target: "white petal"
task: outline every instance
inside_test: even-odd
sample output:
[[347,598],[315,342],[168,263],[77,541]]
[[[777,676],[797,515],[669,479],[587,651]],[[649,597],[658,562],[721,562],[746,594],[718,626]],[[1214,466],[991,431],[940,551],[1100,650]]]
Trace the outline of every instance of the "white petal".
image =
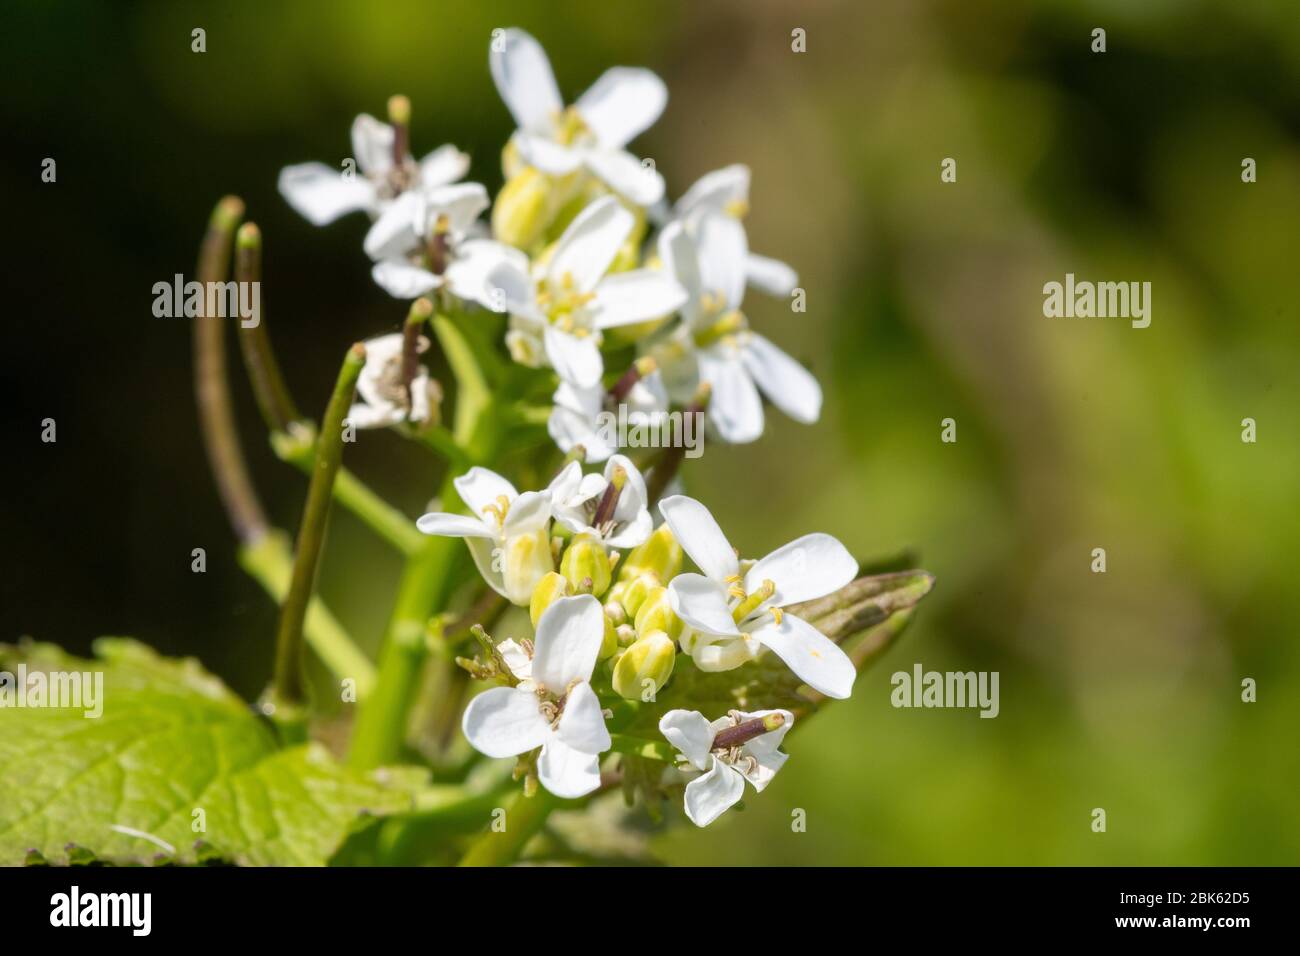
[[604,148],[621,148],[654,123],[662,113],[667,101],[667,88],[661,79],[647,68],[614,67],[606,71],[576,102],[576,109]]
[[[548,432],[559,448],[566,453],[580,443],[586,450],[586,463],[605,461],[616,449],[609,439],[614,438],[612,430],[599,427],[598,417],[603,409],[604,388],[599,384],[582,389],[562,381],[552,397],[553,406],[548,422]],[[574,461],[566,469],[578,467]],[[579,479],[575,477],[572,482],[575,488]]]
[[744,791],[744,779],[739,773],[715,758],[712,767],[708,772],[693,780],[686,787],[684,797],[684,807],[687,817],[699,827],[705,827],[741,799]]
[[674,206],[673,214],[676,218],[689,219],[710,212],[725,213],[737,203],[748,203],[750,187],[750,169],[742,164],[734,164],[705,174],[686,191]]
[[792,727],[794,719],[793,714],[787,710],[777,709],[752,712],[740,712],[742,722],[776,713],[782,714],[785,722],[775,730],[761,735],[747,742],[743,748],[743,754],[754,757],[758,764],[757,768],[749,769],[745,760],[737,767],[760,793],[770,782],[788,758],[787,754],[780,752],[779,748],[785,736]]
[[581,158],[590,171],[614,190],[632,202],[643,207],[652,205],[662,199],[665,191],[664,179],[654,166],[644,162],[625,150],[587,150]]
[[690,646],[689,652],[698,669],[705,672],[722,672],[732,670],[756,659],[763,649],[761,644],[747,636],[718,636],[696,631],[683,636],[683,647]]
[[468,547],[477,569],[485,582],[497,593],[508,601],[512,601],[512,596],[506,585],[504,572],[498,559],[501,546],[498,538],[492,537],[469,537],[464,539]]
[[763,434],[764,416],[761,399],[750,373],[742,360],[725,354],[718,347],[699,351],[697,356],[700,378],[710,384],[712,391],[707,411],[708,418],[724,441],[734,445],[755,441]]
[[547,269],[552,281],[562,281],[566,273],[570,275],[577,292],[591,291],[604,274],[635,225],[635,217],[612,196],[606,196],[592,202],[582,210],[568,226],[558,241]]
[[669,597],[674,613],[691,627],[709,634],[724,635],[740,635],[727,603],[727,593],[724,585],[698,574],[684,573],[674,577],[669,586]]
[[544,746],[538,762],[538,774],[540,782],[551,793],[560,798],[577,798],[598,789],[600,785],[599,757],[574,749],[552,734]]
[[853,663],[839,647],[814,627],[793,614],[785,613],[779,626],[773,620],[752,631],[752,636],[779,656],[798,677],[813,688],[835,699],[844,699],[850,696],[856,673]]
[[520,644],[511,639],[505,639],[496,644],[496,649],[514,676],[520,680],[531,680],[531,658]]
[[373,280],[383,289],[394,297],[403,300],[415,299],[443,285],[443,279],[428,270],[401,259],[389,259],[375,264],[371,271]]
[[551,495],[546,492],[526,492],[521,494],[512,502],[503,527],[503,534],[509,537],[533,533],[544,527],[551,517]]
[[790,295],[798,283],[798,276],[794,269],[784,262],[771,258],[751,253],[746,256],[745,267],[747,283],[752,287],[772,296],[785,297]]
[[494,311],[511,313],[535,321],[543,321],[543,317],[535,304],[534,283],[526,268],[520,268],[519,262],[503,261],[490,268],[485,282],[487,294],[486,306]]
[[452,236],[461,236],[467,232],[481,213],[491,205],[485,186],[479,183],[467,182],[436,187],[424,194],[419,215],[416,220],[416,233],[419,238],[429,235],[436,226],[439,218],[445,216]]
[[623,523],[617,531],[604,538],[605,545],[623,551],[637,546],[645,542],[650,536],[654,529],[653,519],[647,510],[642,510],[630,520]]
[[357,164],[362,171],[369,174],[383,174],[392,167],[395,132],[393,127],[367,114],[360,114],[354,121],[351,132],[353,151]]
[[417,244],[420,239],[419,221],[423,216],[425,197],[418,192],[408,192],[399,196],[387,206],[368,231],[363,244],[364,251],[373,259],[378,260],[400,256]]
[[676,279],[686,292],[690,301],[683,310],[688,321],[693,321],[698,310],[698,300],[704,290],[698,264],[698,248],[682,222],[675,221],[668,224],[660,233],[657,242],[657,249],[666,271]]
[[749,333],[741,355],[755,382],[772,403],[793,419],[804,424],[811,424],[819,419],[822,401],[822,390],[816,379],[800,364],[761,335]]
[[509,687],[495,687],[481,693],[472,699],[465,711],[462,724],[465,737],[474,748],[489,757],[496,758],[514,756],[529,751],[545,743],[550,735],[549,725],[540,713],[537,697],[528,691]]
[[604,613],[598,601],[590,594],[558,599],[545,610],[538,622],[534,643],[533,673],[535,681],[554,693],[561,695],[573,680],[588,681],[594,668],[604,635]]
[[492,77],[500,94],[520,128],[535,132],[546,133],[552,129],[555,117],[563,110],[563,104],[550,63],[541,45],[529,33],[511,27],[494,37],[490,45],[489,61]]
[[495,532],[480,519],[475,517],[445,513],[428,513],[416,520],[417,529],[427,535],[458,537],[477,537],[496,538]]
[[638,269],[610,275],[601,280],[594,290],[595,298],[593,305],[595,326],[604,329],[668,315],[683,305],[687,297],[686,291],[673,279],[662,272],[648,269]]
[[469,239],[457,244],[454,257],[447,267],[444,276],[449,289],[460,298],[479,303],[488,308],[493,307],[488,279],[494,269],[502,264],[512,267],[526,277],[528,265],[527,257],[518,250],[492,240],[482,239]]
[[600,702],[595,692],[586,681],[575,685],[565,698],[564,708],[557,729],[559,739],[573,749],[590,754],[599,754],[608,750],[612,743],[606,725]]
[[736,553],[708,509],[695,499],[680,495],[663,498],[658,508],[683,549],[709,578],[716,582],[721,582],[740,571]]
[[665,738],[675,747],[695,766],[702,771],[709,769],[710,752],[715,734],[709,721],[697,711],[677,709],[668,712],[661,719],[658,726]]
[[432,188],[456,182],[466,174],[470,165],[470,157],[451,144],[446,144],[425,156],[419,163],[421,184],[426,188]]
[[741,307],[746,281],[747,241],[743,225],[733,217],[720,214],[710,214],[701,218],[696,229],[696,241],[698,249],[702,284],[705,290],[721,295],[729,309],[737,309]]
[[591,387],[599,382],[603,373],[603,362],[596,339],[592,334],[579,337],[563,331],[554,326],[547,325],[543,333],[543,340],[546,356],[560,378],[578,387]]
[[527,164],[551,176],[562,176],[573,172],[582,165],[584,154],[581,150],[558,143],[545,136],[525,132],[515,133],[512,139],[522,160]]
[[283,168],[279,176],[278,187],[281,194],[297,212],[314,225],[322,227],[348,212],[369,209],[375,201],[374,188],[368,180],[356,174],[346,179],[341,172],[320,163],[313,162]]
[[454,484],[459,495],[475,516],[481,516],[489,506],[497,503],[497,498],[503,496],[511,502],[518,496],[518,492],[509,481],[491,470],[476,465],[464,475],[455,479]]
[[357,429],[371,429],[389,427],[400,423],[405,420],[404,411],[394,406],[380,406],[357,403],[350,407],[347,417],[347,422]]
[[765,580],[771,580],[776,586],[775,594],[766,604],[782,607],[827,595],[850,583],[858,574],[858,563],[839,540],[826,533],[811,533],[803,536],[778,548],[760,560],[747,571],[744,586],[747,592],[757,590]]

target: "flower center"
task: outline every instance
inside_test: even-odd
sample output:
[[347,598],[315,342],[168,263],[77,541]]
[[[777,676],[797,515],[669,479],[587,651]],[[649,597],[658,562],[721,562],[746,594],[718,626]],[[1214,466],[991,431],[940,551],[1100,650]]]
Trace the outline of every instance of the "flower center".
[[485,506],[481,509],[481,513],[494,515],[499,526],[503,526],[505,522],[511,503],[509,498],[505,494],[497,496],[494,502]]
[[[723,314],[715,320],[703,323],[694,333],[694,339],[697,347],[703,348],[722,341],[733,339],[747,328],[746,318],[739,310],[730,310]],[[706,307],[706,311],[712,312],[717,311]]]
[[565,271],[557,282],[543,280],[539,282],[536,299],[548,322],[565,331],[580,337],[590,334],[586,317],[587,306],[595,297],[594,292],[578,292],[572,273]]
[[555,117],[556,128],[555,139],[561,145],[570,146],[594,143],[596,138],[575,106],[569,106]]

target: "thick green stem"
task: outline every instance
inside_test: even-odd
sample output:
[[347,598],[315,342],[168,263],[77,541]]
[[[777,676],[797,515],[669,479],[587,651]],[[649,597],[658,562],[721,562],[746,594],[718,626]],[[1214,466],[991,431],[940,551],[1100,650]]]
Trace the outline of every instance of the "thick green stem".
[[561,805],[561,801],[542,788],[533,797],[527,797],[521,792],[517,794],[505,813],[506,830],[499,832],[491,830],[479,836],[461,859],[459,866],[498,866],[513,863],[530,838],[540,831],[551,811]]
[[358,343],[350,349],[345,359],[324,417],[321,435],[317,443],[316,465],[309,485],[307,501],[297,542],[293,571],[288,592],[282,606],[277,642],[272,702],[278,705],[302,705],[305,693],[302,663],[303,625],[313,590],[332,497],[332,488],[341,463],[343,446],[343,421],[352,403],[356,382],[365,360],[365,348]]

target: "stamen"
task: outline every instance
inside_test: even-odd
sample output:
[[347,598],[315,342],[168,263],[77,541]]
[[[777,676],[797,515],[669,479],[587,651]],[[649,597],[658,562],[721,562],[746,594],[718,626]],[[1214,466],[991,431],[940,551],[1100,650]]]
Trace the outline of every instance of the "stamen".
[[734,620],[739,623],[775,594],[775,584],[770,580],[764,580],[761,586],[746,597],[742,588],[732,588],[730,593],[740,589],[739,597],[743,599],[732,612]]
[[593,519],[593,527],[605,533],[607,526],[612,526],[615,512],[620,494],[628,479],[627,471],[622,466],[616,466],[597,507]]

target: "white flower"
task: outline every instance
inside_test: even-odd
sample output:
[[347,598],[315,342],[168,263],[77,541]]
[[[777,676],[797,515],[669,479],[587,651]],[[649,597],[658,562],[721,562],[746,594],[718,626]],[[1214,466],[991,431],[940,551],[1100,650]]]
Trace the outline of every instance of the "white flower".
[[580,444],[585,450],[585,461],[590,464],[604,461],[619,450],[623,437],[619,427],[625,423],[630,434],[644,435],[648,441],[666,425],[669,401],[658,369],[638,377],[626,388],[622,381],[609,391],[599,383],[583,389],[562,380],[552,397],[553,405],[548,422],[548,432],[559,448],[567,453]]
[[530,34],[512,27],[493,39],[489,57],[491,72],[499,92],[518,125],[512,140],[525,162],[550,175],[565,175],[584,168],[635,204],[647,206],[660,200],[664,191],[663,177],[652,167],[645,166],[623,147],[657,120],[667,102],[667,90],[661,79],[647,69],[619,67],[609,69],[566,111],[548,59],[541,45]]
[[704,504],[685,496],[671,496],[660,502],[660,511],[682,547],[704,574],[678,574],[669,585],[670,606],[686,625],[680,639],[682,648],[703,671],[727,671],[757,657],[763,648],[771,649],[804,682],[829,697],[841,699],[849,697],[857,672],[846,654],[816,628],[785,610],[786,606],[822,597],[853,581],[859,566],[838,539],[823,533],[808,534],[779,548],[758,561],[743,564]]
[[688,293],[688,301],[681,308],[684,325],[656,353],[665,369],[687,372],[686,378],[670,379],[670,391],[682,400],[691,389],[691,374],[712,386],[707,416],[725,442],[736,443],[752,442],[763,434],[764,414],[759,391],[794,420],[810,425],[819,418],[822,401],[821,387],[805,368],[764,337],[750,330],[741,309],[746,281],[747,242],[743,226],[732,217],[711,212],[701,217],[692,231],[679,221],[666,226],[659,238],[660,256],[667,270]]
[[360,210],[377,216],[396,198],[409,190],[417,188],[431,189],[458,181],[469,168],[469,157],[451,145],[444,145],[428,155],[417,164],[409,154],[399,157],[393,156],[398,139],[395,127],[364,114],[357,117],[352,126],[352,143],[357,170],[341,170],[316,162],[288,166],[280,172],[278,189],[294,209],[316,226],[325,225],[347,213]]
[[601,329],[630,324],[671,313],[686,301],[686,294],[679,284],[660,270],[639,269],[605,275],[620,248],[634,228],[635,217],[612,196],[605,196],[589,204],[564,231],[547,260],[529,273],[512,260],[498,265],[488,276],[490,307],[512,314],[512,330],[507,339],[516,358],[529,354],[539,364],[544,357],[564,381],[582,389],[599,384],[604,364],[599,350]]
[[463,731],[473,748],[491,758],[518,756],[541,746],[537,767],[539,781],[549,791],[560,798],[575,798],[594,791],[600,786],[599,755],[610,748],[611,741],[598,697],[589,683],[604,636],[604,613],[598,601],[589,594],[558,599],[543,612],[537,626],[532,659],[518,686],[492,688],[473,698],[463,716]]
[[549,536],[551,501],[550,492],[528,492],[520,494],[508,480],[488,469],[476,466],[454,481],[455,488],[473,514],[428,513],[417,519],[417,529],[426,534],[465,538],[480,573],[492,588],[516,605],[527,606],[537,582],[553,568]]
[[793,722],[793,715],[787,710],[733,711],[726,717],[710,722],[700,712],[677,709],[667,712],[658,724],[661,734],[682,753],[678,759],[694,777],[685,787],[684,808],[689,819],[699,827],[705,827],[742,798],[746,779],[761,793],[789,757],[778,748]]
[[388,427],[407,422],[422,424],[429,420],[431,412],[431,392],[436,393],[437,386],[431,381],[428,370],[420,364],[408,390],[403,384],[401,372],[403,347],[403,333],[393,333],[365,340],[366,358],[357,382],[357,391],[363,400],[353,405],[348,414],[348,421],[356,427],[363,429]]
[[518,268],[527,268],[527,257],[509,246],[487,239],[472,237],[478,215],[490,205],[486,189],[478,183],[462,183],[407,192],[388,205],[365,237],[364,249],[376,262],[371,275],[379,285],[396,298],[413,299],[444,287],[459,298],[487,305],[487,275],[502,262],[514,262]]
[[[682,222],[691,231],[705,215],[712,214],[724,214],[742,220],[749,209],[750,169],[742,164],[734,164],[706,174],[694,183],[672,207],[671,218]],[[747,251],[745,258],[745,276],[749,286],[771,295],[781,297],[789,296],[798,283],[797,273],[787,263]]]
[[[570,462],[550,484],[552,512],[557,520],[576,534],[590,534],[596,536],[607,548],[630,549],[644,542],[653,530],[653,522],[647,507],[647,490],[642,476],[634,464],[625,456],[616,454],[609,458],[603,474],[582,474],[582,467],[576,462]],[[624,474],[624,485],[616,491],[611,491],[611,483],[620,468]],[[607,491],[613,495],[613,508],[604,503]]]

